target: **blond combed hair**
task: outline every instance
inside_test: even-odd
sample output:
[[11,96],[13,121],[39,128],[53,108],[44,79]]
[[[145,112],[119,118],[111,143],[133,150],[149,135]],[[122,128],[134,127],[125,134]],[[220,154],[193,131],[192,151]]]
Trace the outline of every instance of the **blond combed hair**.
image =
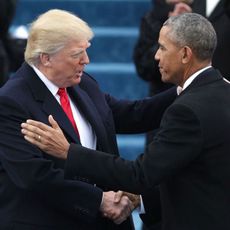
[[41,53],[53,54],[64,48],[67,43],[74,40],[78,42],[87,40],[88,41],[94,36],[93,32],[86,22],[81,19],[75,15],[67,11],[63,10],[56,9],[52,9],[39,16],[31,25],[25,52],[25,61],[29,64],[35,65],[39,63],[39,57]]

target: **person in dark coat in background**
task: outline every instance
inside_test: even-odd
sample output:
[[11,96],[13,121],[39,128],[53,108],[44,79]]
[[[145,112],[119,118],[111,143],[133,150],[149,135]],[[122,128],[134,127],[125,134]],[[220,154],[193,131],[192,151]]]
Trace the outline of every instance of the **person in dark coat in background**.
[[0,86],[2,86],[7,79],[8,79],[10,70],[10,61],[8,51],[9,32],[9,28],[15,13],[16,8],[17,0],[1,0],[0,3],[0,64]]
[[217,34],[217,41],[218,39],[217,47],[213,56],[212,64],[215,68],[219,69],[222,75],[228,80],[230,80],[230,67],[229,63],[230,43],[230,14],[229,16],[230,9],[229,5],[230,5],[229,0],[194,0],[192,6],[193,12],[198,13],[206,17],[212,24]]

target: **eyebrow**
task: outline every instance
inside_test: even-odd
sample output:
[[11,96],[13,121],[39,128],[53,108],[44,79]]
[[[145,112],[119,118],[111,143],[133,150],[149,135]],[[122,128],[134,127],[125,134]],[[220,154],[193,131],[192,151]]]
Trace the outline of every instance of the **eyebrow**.
[[78,50],[80,51],[75,51],[70,53],[70,57],[71,56],[74,57],[72,56],[77,56],[84,52],[86,50]]

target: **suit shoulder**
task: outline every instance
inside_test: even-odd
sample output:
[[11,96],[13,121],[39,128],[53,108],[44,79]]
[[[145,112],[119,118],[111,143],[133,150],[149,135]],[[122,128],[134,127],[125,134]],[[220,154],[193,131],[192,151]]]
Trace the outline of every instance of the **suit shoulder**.
[[87,89],[98,88],[99,90],[99,86],[97,81],[90,75],[88,73],[84,72],[82,76],[82,77],[81,81],[79,85],[82,89],[87,90]]
[[94,78],[89,74],[85,72],[83,72],[82,80],[83,82],[86,81],[91,81],[97,84],[98,84],[95,78]]

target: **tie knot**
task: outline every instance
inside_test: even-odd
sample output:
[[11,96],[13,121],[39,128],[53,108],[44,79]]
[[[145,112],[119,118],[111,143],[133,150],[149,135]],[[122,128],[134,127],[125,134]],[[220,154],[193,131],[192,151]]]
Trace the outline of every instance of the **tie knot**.
[[66,95],[66,89],[64,88],[59,88],[57,94],[60,96]]

